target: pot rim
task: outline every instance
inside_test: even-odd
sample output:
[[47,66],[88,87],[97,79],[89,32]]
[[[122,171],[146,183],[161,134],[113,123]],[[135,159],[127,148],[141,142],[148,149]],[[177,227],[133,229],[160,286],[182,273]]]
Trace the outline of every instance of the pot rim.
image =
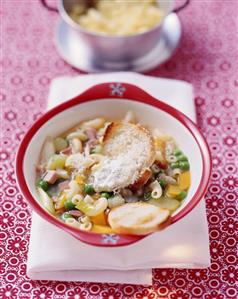
[[119,35],[121,36],[112,36],[101,33],[96,33],[92,31],[86,29],[81,26],[71,18],[65,9],[64,5],[63,4],[64,0],[60,0],[58,5],[58,9],[61,16],[64,21],[74,29],[83,34],[91,36],[95,38],[103,38],[109,40],[117,40],[128,39],[132,38],[133,39],[145,36],[150,33],[158,30],[161,29],[163,23],[166,17],[171,13],[172,13],[172,4],[169,11],[169,12],[163,16],[161,20],[157,25],[146,31],[145,32],[137,33],[127,36]]

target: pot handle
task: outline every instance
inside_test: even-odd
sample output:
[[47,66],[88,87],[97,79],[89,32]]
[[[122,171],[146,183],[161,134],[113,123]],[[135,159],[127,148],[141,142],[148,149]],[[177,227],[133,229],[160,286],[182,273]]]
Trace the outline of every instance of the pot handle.
[[58,9],[55,7],[50,6],[47,2],[47,0],[40,0],[41,3],[44,7],[50,11],[54,11],[54,12],[58,13]]
[[[51,11],[58,12],[58,9],[55,7],[49,6],[49,3],[48,5],[47,0],[40,0],[43,6],[49,10]],[[186,0],[184,4],[174,9],[173,8],[173,13],[177,13],[185,8],[190,2],[190,0]]]
[[187,6],[188,6],[188,5],[190,2],[190,0],[187,0],[184,2],[185,3],[180,6],[176,8],[174,8],[172,12],[175,13],[177,13],[182,10]]

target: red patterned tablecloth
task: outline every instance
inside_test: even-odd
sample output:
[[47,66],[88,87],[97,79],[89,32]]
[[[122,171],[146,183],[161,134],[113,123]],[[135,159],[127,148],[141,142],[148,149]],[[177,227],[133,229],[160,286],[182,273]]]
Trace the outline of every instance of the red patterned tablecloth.
[[[238,89],[237,71],[238,67],[238,26],[237,21],[238,1],[205,1],[193,0],[188,8],[180,13],[183,29],[183,36],[179,49],[169,62],[150,73],[151,75],[168,77],[189,81],[194,85],[199,126],[208,140],[212,152],[213,166],[212,178],[206,197],[206,203],[209,225],[211,260],[211,268],[204,270],[153,269],[153,283],[152,287],[129,285],[72,282],[32,281],[26,275],[26,263],[31,221],[31,212],[16,185],[14,170],[14,160],[17,148],[22,137],[31,124],[42,114],[46,106],[46,101],[50,80],[61,75],[75,75],[79,73],[65,63],[56,52],[53,42],[54,29],[57,19],[56,13],[46,11],[37,0],[3,0],[1,10],[1,44],[3,51],[1,58],[1,67],[3,74],[1,81],[2,128],[0,157],[1,161],[0,222],[0,275],[0,298],[33,298],[37,299],[66,298],[160,298],[183,299],[194,298],[217,299],[236,298],[238,276],[235,235],[238,229],[235,205],[238,195],[237,161]],[[152,249],[147,254],[159,254]]]

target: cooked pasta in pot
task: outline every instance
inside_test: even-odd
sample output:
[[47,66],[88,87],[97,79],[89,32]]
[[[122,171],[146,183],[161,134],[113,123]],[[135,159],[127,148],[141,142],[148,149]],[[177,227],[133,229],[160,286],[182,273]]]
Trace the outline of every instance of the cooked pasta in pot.
[[114,0],[98,0],[94,8],[89,8],[85,14],[82,14],[82,10],[79,4],[74,6],[70,14],[71,18],[81,26],[84,28],[93,32],[114,36],[125,36],[134,34],[144,32],[154,27],[159,23],[160,23],[164,15],[162,10],[157,6],[157,1],[151,0],[132,0],[128,1]]

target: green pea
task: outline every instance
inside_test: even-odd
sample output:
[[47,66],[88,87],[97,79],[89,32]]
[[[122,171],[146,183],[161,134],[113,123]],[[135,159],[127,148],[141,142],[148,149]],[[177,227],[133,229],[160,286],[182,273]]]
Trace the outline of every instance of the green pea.
[[72,218],[72,215],[71,215],[66,212],[67,213],[63,213],[61,216],[61,219],[65,221],[67,218]]
[[66,210],[70,210],[75,209],[75,205],[70,201],[66,201],[64,204],[64,206]]
[[148,192],[144,193],[143,201],[144,200],[145,201],[149,201],[151,198],[151,192]]
[[165,188],[167,184],[165,180],[163,179],[159,180],[159,182],[160,186],[164,189]]
[[101,197],[103,197],[107,199],[111,197],[112,195],[112,193],[106,192],[102,192],[101,195]]
[[183,200],[185,197],[186,199],[187,193],[186,191],[181,191],[179,195],[178,194],[176,198],[178,198],[176,199]]
[[41,179],[40,179],[37,184],[37,186],[41,188],[45,191],[47,191],[49,189],[49,185],[48,182]]
[[179,162],[174,162],[170,164],[171,168],[174,169],[179,168]]
[[91,195],[91,194],[95,193],[93,186],[94,185],[89,184],[85,184],[84,188],[84,192],[87,194]]
[[174,151],[174,155],[177,156],[182,155],[182,151],[178,149],[177,149]]
[[187,161],[180,161],[179,164],[179,168],[185,171],[189,170],[190,168],[189,162]]
[[188,159],[185,155],[181,154],[182,155],[177,156],[177,160],[180,161],[188,161]]

